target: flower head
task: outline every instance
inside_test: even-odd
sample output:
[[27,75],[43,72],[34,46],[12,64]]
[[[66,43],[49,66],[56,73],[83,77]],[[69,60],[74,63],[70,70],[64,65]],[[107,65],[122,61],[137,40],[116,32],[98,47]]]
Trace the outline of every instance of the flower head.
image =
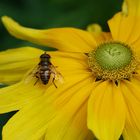
[[[0,95],[0,113],[15,110],[19,110],[9,121],[4,128],[3,133],[3,139],[8,140],[12,139],[17,140],[21,139],[32,140],[46,139],[47,140],[92,140],[96,137],[100,140],[118,140],[121,134],[122,134],[125,140],[138,140],[140,136],[140,109],[140,91],[139,87],[140,81],[140,72],[139,63],[140,47],[139,49],[140,37],[139,28],[140,4],[140,0],[126,0],[123,6],[123,11],[116,14],[112,19],[108,21],[109,27],[111,32],[109,33],[98,31],[98,33],[94,32],[92,33],[78,29],[72,28],[59,28],[44,30],[37,30],[24,27],[20,25],[10,18],[4,16],[2,19],[5,26],[12,35],[18,38],[58,49],[58,51],[52,52],[47,52],[51,57],[51,61],[54,66],[58,66],[57,70],[63,75],[65,82],[59,85],[57,90],[51,81],[45,86],[40,82],[34,86],[36,80],[35,76],[28,84],[24,81],[30,75],[26,74],[22,80],[22,75],[26,73],[28,69],[32,68],[39,63],[39,58],[43,51],[41,50],[28,47],[8,51],[9,53],[5,52],[0,53],[0,64],[2,64],[0,71],[1,77],[4,77],[1,82],[6,83],[12,83],[21,79],[21,82],[0,90],[1,94]],[[14,72],[11,78],[8,82],[2,74],[6,70],[8,76],[11,71]],[[21,51],[26,54],[31,54],[29,55],[23,55],[23,59],[21,56]],[[7,65],[7,58],[10,53],[11,56]]]

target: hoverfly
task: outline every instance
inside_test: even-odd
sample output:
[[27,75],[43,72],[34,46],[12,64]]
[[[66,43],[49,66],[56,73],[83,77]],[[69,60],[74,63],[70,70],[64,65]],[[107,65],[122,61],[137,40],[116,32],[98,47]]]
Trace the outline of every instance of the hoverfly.
[[40,79],[42,83],[42,84],[47,85],[49,81],[51,76],[52,76],[52,82],[57,89],[56,83],[55,85],[55,80],[60,80],[62,82],[63,77],[62,76],[56,69],[57,66],[55,66],[51,63],[50,58],[51,60],[51,56],[45,52],[40,56],[40,61],[35,69],[29,74],[32,74],[32,76],[37,78],[36,82],[34,84],[35,86]]

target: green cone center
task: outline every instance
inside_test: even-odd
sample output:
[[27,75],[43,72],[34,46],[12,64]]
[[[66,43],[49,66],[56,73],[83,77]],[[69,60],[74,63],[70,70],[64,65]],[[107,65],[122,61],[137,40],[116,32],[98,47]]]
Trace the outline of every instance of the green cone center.
[[95,59],[98,64],[99,64],[102,69],[109,70],[114,70],[123,68],[129,64],[130,64],[132,57],[132,53],[130,49],[123,44],[119,43],[103,43],[105,44],[101,44],[96,50],[94,54]]

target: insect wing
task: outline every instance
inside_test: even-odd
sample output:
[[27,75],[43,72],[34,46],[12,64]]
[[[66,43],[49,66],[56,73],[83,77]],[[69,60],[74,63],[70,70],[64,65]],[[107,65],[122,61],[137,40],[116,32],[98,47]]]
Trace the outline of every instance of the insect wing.
[[40,67],[38,64],[37,66],[36,66],[28,72],[25,76],[25,83],[28,83],[33,80],[34,82],[34,79],[37,75],[39,71]]
[[55,69],[57,68],[53,65],[51,65],[51,71],[53,76],[55,80],[61,82],[59,83],[64,83],[64,78],[60,72]]

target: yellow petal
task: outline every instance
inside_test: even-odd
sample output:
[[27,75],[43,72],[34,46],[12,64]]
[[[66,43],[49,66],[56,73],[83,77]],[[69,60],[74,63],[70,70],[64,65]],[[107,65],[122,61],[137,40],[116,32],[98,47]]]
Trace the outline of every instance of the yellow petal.
[[[52,114],[50,114],[50,110],[45,108],[47,107],[43,99],[44,95],[36,100],[34,100],[30,101],[30,104],[29,104],[16,113],[8,122],[4,127],[3,130],[3,135],[2,133],[3,140],[10,140],[12,139],[17,140],[21,139],[26,140],[38,140],[43,139],[44,132],[46,128],[45,124],[52,116]],[[43,121],[45,120],[46,122]]]
[[112,35],[114,40],[123,42],[128,44],[136,49],[139,47],[140,41],[139,37],[140,37],[140,19],[140,1],[138,0],[126,0],[123,7],[123,11],[118,13],[110,20],[108,22],[111,32]]
[[126,2],[126,1],[127,0],[123,1],[122,8],[122,13],[127,16],[128,14],[128,6]]
[[[6,125],[3,130],[3,140],[12,140],[10,139],[17,140],[21,139],[28,140],[34,140],[43,139],[45,134],[45,132],[48,126],[48,123],[55,117],[57,112],[63,107],[62,105],[63,103],[67,104],[67,101],[71,99],[80,88],[87,83],[87,76],[76,76],[75,74],[72,81],[72,77],[69,82],[70,83],[64,83],[63,87],[59,88],[56,90],[53,85],[48,87],[45,94],[36,100],[33,100],[29,102],[29,104],[23,108],[12,117]],[[60,98],[63,99],[60,103],[59,100]],[[58,103],[59,102],[59,105],[57,104],[58,106],[55,106],[57,102]],[[76,78],[77,80],[77,81],[75,80]]]
[[39,49],[28,47],[23,47],[21,48],[11,49],[4,51],[0,52],[0,83],[9,84],[11,84],[20,81],[23,77],[26,72],[30,69],[37,63],[38,63],[39,57],[42,52],[44,52]]
[[112,38],[111,33],[107,32],[103,32],[98,35],[94,35],[95,40],[96,40],[99,45],[106,42],[111,42],[112,40]]
[[118,140],[123,131],[125,120],[125,107],[123,99],[120,91],[120,87],[118,87],[112,83],[107,81],[105,81],[95,88],[95,90],[93,90],[93,93],[89,99],[88,106],[88,127],[92,130],[99,140]]
[[125,128],[124,129],[123,136],[125,140],[139,140],[140,138],[140,90],[139,86],[140,84],[140,80],[135,78],[130,81],[132,82],[126,81],[125,81],[121,83],[121,87],[125,101],[127,109],[126,116]]
[[138,0],[125,0],[126,5],[125,8],[126,6],[125,10],[127,7],[128,15],[134,16],[138,16],[139,18],[140,14],[140,1]]
[[96,43],[94,39],[91,34],[85,31],[79,29],[71,28],[57,28],[45,30],[40,30],[23,27],[16,22],[12,19],[6,16],[2,17],[2,19],[5,26],[10,33],[12,35],[20,39],[31,41],[31,42],[47,46],[59,49],[59,50],[71,52],[87,52],[93,49],[96,45]]
[[[26,102],[26,96],[28,101],[29,96],[39,96],[37,95],[41,93],[35,94],[38,90],[34,93],[34,90],[36,90],[36,85],[39,86],[41,86],[44,90],[44,86],[47,89],[50,84],[55,88],[50,78],[49,82],[47,86],[42,85],[41,79],[35,86],[34,83],[36,82],[37,78],[32,75],[28,74],[27,73],[21,84],[18,85],[20,86],[5,87],[7,88],[0,89],[0,100],[2,100],[0,103],[0,112],[5,112],[19,109],[23,103]],[[53,62],[54,66],[58,66],[57,70],[61,73],[64,78],[64,81],[65,83],[70,82],[71,79],[76,78],[75,81],[79,80],[82,76],[91,76],[91,72],[87,70],[87,73],[86,71],[87,65],[86,67],[84,66],[88,63],[82,60],[88,59],[87,58],[87,56],[83,54],[77,53],[52,52],[48,52],[52,57],[52,64]],[[34,59],[29,62],[32,62],[33,64],[36,63],[35,66],[39,63],[38,62],[39,59],[37,60],[34,62],[33,61]],[[21,103],[20,99],[23,95],[23,100]],[[31,72],[35,72],[32,70],[31,68]],[[22,96],[22,94],[23,90],[24,92]],[[27,62],[25,61],[27,64],[28,62],[27,60]],[[59,89],[59,85],[58,83],[58,87]],[[30,91],[33,90],[33,92]],[[58,82],[59,84],[59,79]],[[57,82],[56,80],[55,82]],[[31,81],[31,85],[30,83]],[[65,56],[67,57],[64,57]],[[62,85],[63,87],[63,84]]]
[[[78,75],[80,76],[85,75],[91,76],[92,73],[91,72],[89,69],[88,64],[88,60],[86,59],[88,59],[87,55],[86,55],[82,53],[78,53],[64,52],[54,51],[56,52],[52,51],[54,52],[46,52],[51,56],[51,60],[52,64],[57,68],[55,68],[57,72],[58,72],[62,75],[57,79],[59,80],[55,80],[55,84],[59,86],[60,85],[64,82],[69,82],[72,77],[73,79],[74,75]],[[50,80],[49,79],[51,85],[52,83],[53,85],[51,78]],[[26,79],[29,79],[25,77],[25,82],[26,81],[27,81]],[[75,79],[76,81],[79,79]]]
[[[84,74],[91,76],[92,73],[91,72],[89,69],[88,64],[88,59],[87,55],[86,55],[82,53],[73,53],[54,51],[56,52],[52,51],[54,52],[47,52],[51,57],[51,62],[54,66],[56,71],[61,74],[60,78],[57,78],[59,79],[54,81],[58,83],[58,86],[61,80],[64,82],[69,82],[70,79],[75,75],[86,75]],[[31,80],[33,79],[33,75],[28,74],[26,74],[28,75],[24,77],[25,81]],[[30,69],[32,70],[28,73],[33,72],[35,73],[34,69]],[[52,85],[52,80],[51,79],[49,80]],[[37,62],[36,66],[38,64]],[[36,79],[35,76],[34,79]],[[29,75],[29,79],[28,76]]]
[[101,26],[97,24],[92,24],[87,27],[87,31],[92,34],[95,39],[98,45],[99,44],[109,41],[112,41],[112,37],[110,33],[108,32],[103,32]]
[[110,20],[108,22],[111,32],[112,35],[114,40],[123,42],[130,43],[131,41],[129,39],[132,33],[134,36],[133,30],[133,26],[134,28],[135,22],[134,17],[130,17],[129,15],[129,17],[124,15],[120,12],[121,13],[118,13]]
[[[87,127],[87,101],[90,94],[92,90],[93,86],[93,85],[89,79],[85,79],[83,82],[79,83],[76,87],[72,87],[74,91],[72,95],[70,90],[66,91],[63,96],[59,96],[57,100],[54,103],[55,107],[56,105],[57,111],[58,109],[61,111],[58,111],[58,112],[54,118],[48,125],[46,135],[46,140],[78,140],[76,139],[83,140],[90,140],[94,138],[93,135]],[[74,90],[77,89],[77,87],[79,87],[78,90]],[[61,106],[62,108],[61,110],[60,108]]]
[[88,62],[88,58],[85,54],[81,53],[72,53],[62,52],[56,51],[54,52],[48,52],[51,56],[51,61],[54,66],[57,66],[57,68],[56,68],[64,77],[69,75],[71,76],[73,74],[78,73],[76,74],[82,73],[80,74],[85,73],[92,73],[89,70]]
[[2,88],[0,90],[0,113],[11,112],[9,111],[17,110],[21,109],[24,105],[28,103],[32,100],[35,99],[40,96],[44,93],[45,89],[42,85],[38,84],[39,85],[34,86],[34,81],[32,82],[27,83],[29,84],[25,84],[22,80],[22,82],[16,84],[8,87]]
[[[76,139],[83,140],[93,140],[94,137],[92,133],[87,129],[86,118],[86,113],[87,107],[84,103],[80,108],[75,114],[70,114],[74,116],[69,116],[66,114],[59,115],[57,118],[55,118],[49,123],[50,127],[48,128],[47,129],[45,140],[51,139],[50,140],[54,139],[59,140],[78,140]],[[55,132],[55,136],[54,134]]]

